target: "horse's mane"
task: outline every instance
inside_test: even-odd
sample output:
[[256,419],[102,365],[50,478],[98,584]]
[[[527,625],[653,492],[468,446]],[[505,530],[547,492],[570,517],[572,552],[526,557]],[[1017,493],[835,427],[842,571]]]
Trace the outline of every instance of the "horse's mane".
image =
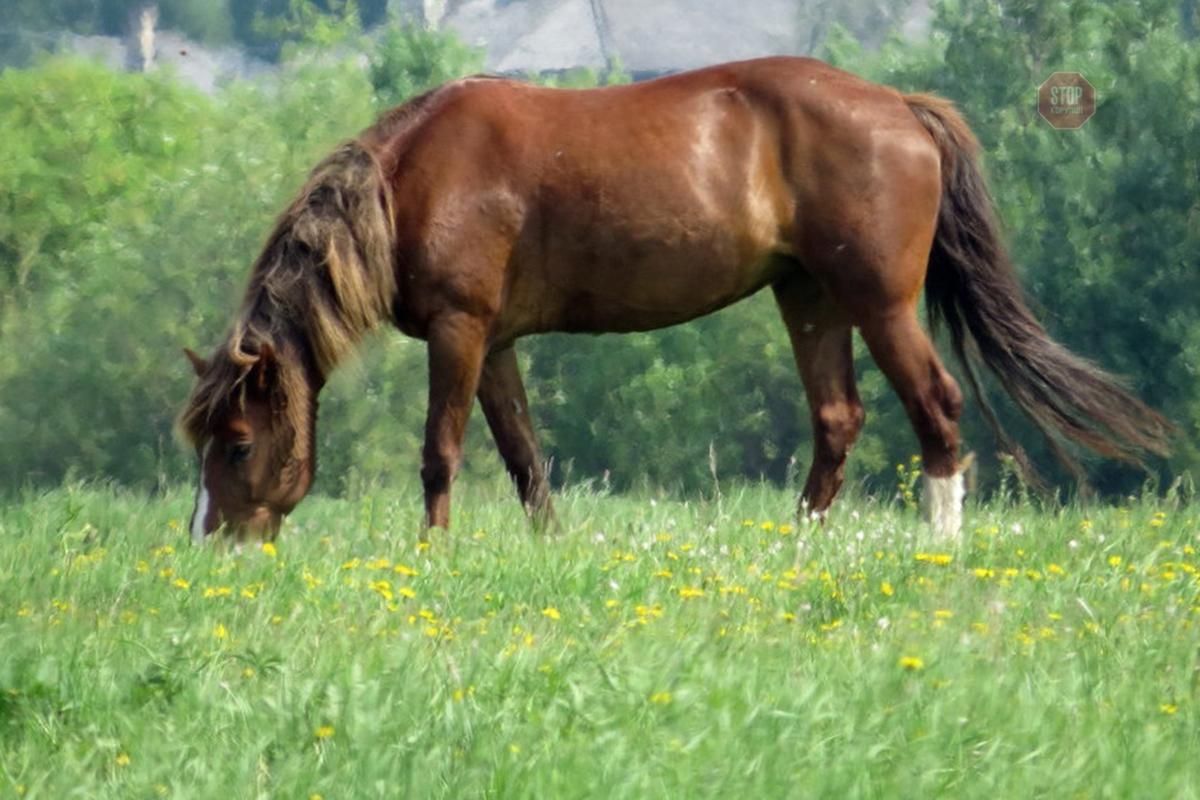
[[310,390],[306,369],[315,369],[324,380],[366,334],[391,316],[396,294],[394,224],[391,194],[381,158],[401,147],[402,138],[429,116],[447,87],[439,87],[424,93],[387,112],[356,138],[342,144],[315,167],[297,197],[279,218],[252,270],[244,300],[227,336],[193,390],[179,418],[180,434],[194,445],[203,440],[209,420],[225,406],[242,401],[245,381],[265,344],[277,353],[297,350],[303,361],[283,360],[275,380],[288,424],[301,437],[308,429],[304,399]]
[[276,353],[290,353],[292,357],[280,360],[275,383],[281,397],[292,400],[281,405],[293,431],[302,436],[308,413],[302,400],[310,390],[306,369],[316,369],[324,379],[369,330],[390,317],[395,296],[394,233],[390,193],[375,157],[359,140],[347,141],[317,165],[292,204],[282,213],[253,269],[244,300],[226,338],[192,392],[179,419],[180,432],[195,445],[201,441],[212,415],[244,398],[244,382],[266,344]]

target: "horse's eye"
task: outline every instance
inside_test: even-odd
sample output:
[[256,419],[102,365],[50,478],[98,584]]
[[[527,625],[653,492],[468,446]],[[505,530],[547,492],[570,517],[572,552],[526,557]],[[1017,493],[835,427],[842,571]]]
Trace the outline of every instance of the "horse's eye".
[[251,444],[246,442],[240,442],[234,444],[230,449],[228,453],[228,459],[229,463],[235,465],[245,462],[249,457],[251,453]]

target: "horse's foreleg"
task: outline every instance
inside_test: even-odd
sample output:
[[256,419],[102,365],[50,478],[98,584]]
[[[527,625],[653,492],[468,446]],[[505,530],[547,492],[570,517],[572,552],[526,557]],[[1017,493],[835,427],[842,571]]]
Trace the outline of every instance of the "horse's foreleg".
[[421,473],[425,493],[426,515],[422,539],[430,527],[449,528],[450,489],[460,463],[463,437],[479,381],[485,350],[485,327],[481,321],[464,314],[453,314],[439,319],[431,326],[428,337],[429,391],[427,419]]
[[528,403],[513,346],[508,346],[488,355],[484,362],[478,393],[480,402],[499,451],[516,486],[521,502],[537,527],[542,528],[553,523],[554,518],[544,466],[529,414]]
[[810,408],[813,433],[813,458],[801,498],[801,513],[821,513],[828,509],[843,484],[846,459],[864,423],[865,413],[856,388],[852,350],[851,327],[830,305],[813,283],[798,279],[776,285],[775,295],[790,336],[796,363],[805,388]]

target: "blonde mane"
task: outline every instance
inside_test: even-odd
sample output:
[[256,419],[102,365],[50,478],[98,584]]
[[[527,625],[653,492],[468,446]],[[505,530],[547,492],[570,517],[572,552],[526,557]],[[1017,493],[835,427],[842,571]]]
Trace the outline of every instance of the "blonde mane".
[[195,446],[204,439],[210,420],[223,409],[244,401],[245,381],[265,345],[281,356],[272,389],[284,401],[276,406],[295,435],[308,438],[311,426],[308,398],[313,392],[308,371],[315,370],[323,381],[371,329],[390,318],[395,297],[394,232],[390,193],[375,157],[358,140],[345,143],[318,164],[289,208],[281,215],[253,269],[244,301],[225,339],[194,388],[179,418],[180,433]]

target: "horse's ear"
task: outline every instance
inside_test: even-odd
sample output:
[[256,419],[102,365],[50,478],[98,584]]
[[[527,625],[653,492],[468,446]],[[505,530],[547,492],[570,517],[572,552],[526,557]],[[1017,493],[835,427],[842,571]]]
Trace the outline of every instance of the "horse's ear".
[[266,342],[260,345],[256,362],[252,368],[250,376],[251,384],[261,392],[265,393],[271,384],[271,380],[275,372],[277,365],[276,355],[272,346]]
[[197,376],[202,377],[208,371],[208,363],[201,357],[189,348],[184,347],[183,352],[191,364]]

